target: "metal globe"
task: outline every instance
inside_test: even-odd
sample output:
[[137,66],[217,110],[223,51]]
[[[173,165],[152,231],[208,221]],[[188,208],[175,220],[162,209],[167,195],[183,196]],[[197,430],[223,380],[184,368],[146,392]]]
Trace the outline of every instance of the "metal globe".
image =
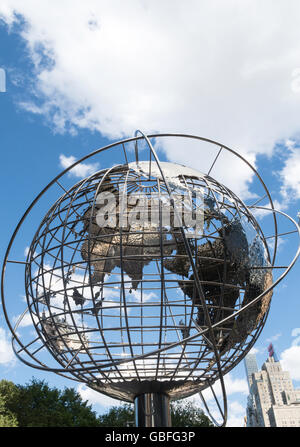
[[[101,170],[79,182],[62,194],[51,207],[42,220],[30,244],[25,267],[25,284],[27,311],[18,323],[29,313],[36,331],[39,347],[30,352],[31,342],[22,345],[15,331],[15,338],[21,347],[16,354],[26,354],[36,361],[34,366],[67,375],[109,396],[130,402],[140,395],[156,393],[175,399],[186,397],[212,386],[217,380],[221,381],[224,400],[226,400],[223,376],[240,362],[253,345],[264,325],[268,313],[274,287],[273,272],[275,257],[271,253],[262,229],[251,210],[232,191],[209,175],[178,164],[159,161],[149,139],[145,137],[153,155],[142,162],[137,155],[134,161]],[[59,368],[47,367],[47,351],[60,364]]]

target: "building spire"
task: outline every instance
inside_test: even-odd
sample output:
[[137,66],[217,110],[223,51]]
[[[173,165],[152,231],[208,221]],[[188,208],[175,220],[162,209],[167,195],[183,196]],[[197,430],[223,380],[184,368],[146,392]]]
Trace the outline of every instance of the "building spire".
[[269,357],[269,358],[272,357],[276,363],[277,361],[278,363],[278,359],[274,349],[274,347],[272,343],[270,343],[267,349],[268,349]]

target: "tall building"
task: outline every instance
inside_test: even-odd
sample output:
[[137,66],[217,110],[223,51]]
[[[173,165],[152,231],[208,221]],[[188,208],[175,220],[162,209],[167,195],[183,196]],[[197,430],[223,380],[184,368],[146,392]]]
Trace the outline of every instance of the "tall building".
[[251,392],[251,387],[253,383],[253,374],[258,372],[258,368],[255,354],[248,354],[245,358],[244,362],[245,366],[247,381],[248,382],[249,394],[247,399],[246,418],[246,426],[257,426],[256,413],[256,406],[254,396]]
[[245,364],[246,374],[248,383],[249,391],[250,393],[250,389],[252,382],[252,374],[258,372],[258,368],[255,354],[248,354],[245,358],[244,362]]
[[269,357],[263,365],[261,371],[258,370],[254,354],[246,356],[245,360],[245,364],[249,388],[249,394],[247,403],[246,418],[248,427],[300,427],[300,389],[294,389],[292,381],[289,372],[283,371],[280,363],[277,359],[272,345],[268,347]]

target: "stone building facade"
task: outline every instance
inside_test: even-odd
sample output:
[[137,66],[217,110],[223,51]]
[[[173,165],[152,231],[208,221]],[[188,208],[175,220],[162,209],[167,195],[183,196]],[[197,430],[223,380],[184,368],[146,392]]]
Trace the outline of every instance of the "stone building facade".
[[280,362],[276,360],[275,355],[270,355],[260,371],[253,371],[249,370],[249,358],[246,357],[245,362],[249,388],[249,393],[246,414],[246,425],[249,427],[300,427],[300,390],[294,388],[289,372],[283,371]]

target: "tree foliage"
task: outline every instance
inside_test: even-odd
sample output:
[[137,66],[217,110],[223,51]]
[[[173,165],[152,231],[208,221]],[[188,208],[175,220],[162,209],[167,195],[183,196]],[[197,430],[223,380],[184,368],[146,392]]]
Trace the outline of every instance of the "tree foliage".
[[0,383],[0,427],[18,427],[18,421],[16,416],[10,409],[10,402],[14,399],[16,395],[17,389],[13,382],[2,380]]
[[[0,427],[91,427],[95,426],[112,427],[126,427],[134,425],[134,410],[133,405],[127,404],[111,407],[105,414],[98,416],[87,403],[87,401],[83,401],[79,393],[74,388],[65,388],[63,391],[56,388],[51,388],[43,381],[33,380],[25,385],[16,385],[12,382],[4,380],[0,381]],[[213,425],[200,408],[189,402],[179,402],[171,403],[171,418],[173,427],[204,427]]]
[[171,411],[172,427],[212,427],[214,426],[208,417],[204,413],[201,409],[190,402],[183,402],[178,401],[171,404]]
[[133,405],[129,404],[123,404],[123,405],[111,407],[107,412],[99,417],[100,425],[106,427],[119,427],[134,426],[134,410]]
[[1,420],[2,426],[39,427],[52,427],[57,426],[61,427],[90,426],[99,426],[99,420],[96,414],[86,402],[82,401],[81,395],[72,388],[66,388],[62,391],[56,388],[50,388],[44,381],[40,381],[33,379],[28,385],[14,385],[13,383],[2,380],[0,383],[0,400],[3,404],[2,412],[0,409]]
[[[209,419],[200,408],[189,402],[175,402],[171,404],[171,413],[172,427],[212,427],[213,425]],[[112,427],[125,427],[134,425],[134,410],[133,405],[127,404],[111,407],[108,412],[100,416],[101,426]]]

